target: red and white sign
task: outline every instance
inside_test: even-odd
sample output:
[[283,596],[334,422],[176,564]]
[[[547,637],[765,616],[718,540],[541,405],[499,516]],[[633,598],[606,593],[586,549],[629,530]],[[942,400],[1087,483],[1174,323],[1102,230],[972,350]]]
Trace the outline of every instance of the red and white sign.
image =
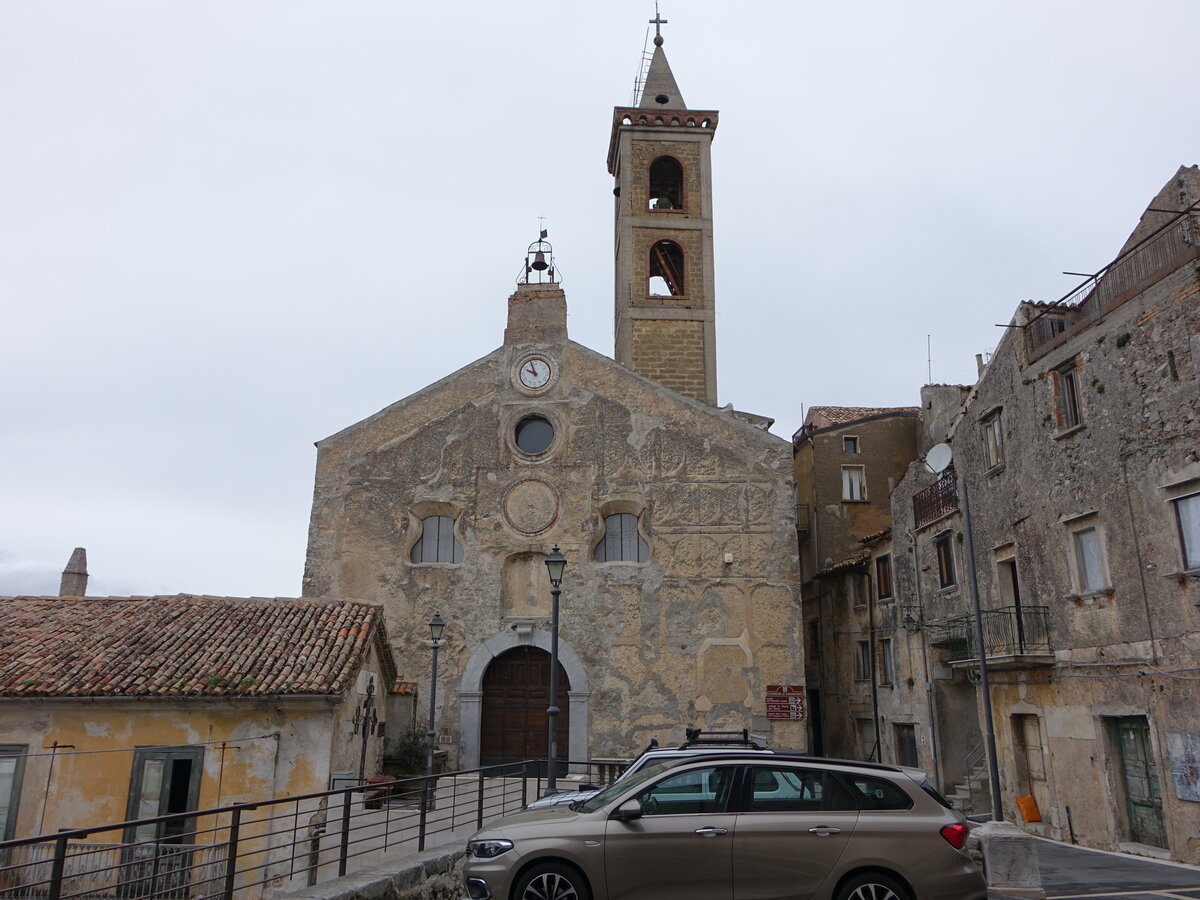
[[805,718],[805,689],[803,685],[767,685],[766,690],[766,710],[768,719],[797,720]]

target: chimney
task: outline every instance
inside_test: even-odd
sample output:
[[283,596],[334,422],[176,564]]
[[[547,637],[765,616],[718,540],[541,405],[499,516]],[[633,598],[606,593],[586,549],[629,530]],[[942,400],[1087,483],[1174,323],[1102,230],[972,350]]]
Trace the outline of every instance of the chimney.
[[505,344],[557,343],[566,339],[567,333],[565,293],[557,282],[538,284],[519,284],[515,293],[510,296],[508,303],[508,323],[505,333]]
[[88,578],[87,568],[86,549],[78,546],[73,552],[62,574],[59,597],[81,597],[85,595]]

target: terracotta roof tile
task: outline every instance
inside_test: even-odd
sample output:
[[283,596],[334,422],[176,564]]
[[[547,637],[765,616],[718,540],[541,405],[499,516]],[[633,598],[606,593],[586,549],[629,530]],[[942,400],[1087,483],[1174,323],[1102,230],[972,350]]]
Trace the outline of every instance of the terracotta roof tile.
[[269,598],[226,598],[179,595],[175,596],[94,598],[18,597],[0,598],[0,697],[193,696],[249,696],[341,693],[360,667],[376,631],[383,628],[380,605],[359,601]]
[[866,418],[891,413],[915,413],[920,411],[920,407],[871,408],[826,406],[815,406],[810,408],[809,417],[814,418],[820,416],[826,419],[830,425],[846,424]]

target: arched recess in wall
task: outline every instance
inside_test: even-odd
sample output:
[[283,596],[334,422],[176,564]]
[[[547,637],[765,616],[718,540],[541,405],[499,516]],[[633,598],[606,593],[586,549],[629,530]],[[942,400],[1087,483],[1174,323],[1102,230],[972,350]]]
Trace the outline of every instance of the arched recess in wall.
[[664,239],[656,242],[651,246],[649,256],[649,275],[648,292],[650,296],[683,296],[685,292],[684,273],[684,251],[676,242]]
[[[530,645],[550,652],[550,634],[537,628],[520,628],[500,633],[488,639],[470,655],[459,686],[460,736],[462,743],[460,768],[469,769],[479,766],[482,713],[483,677],[493,660],[508,650],[524,645]],[[590,681],[576,650],[560,636],[558,652],[559,661],[566,673],[571,687],[569,694],[570,735],[569,761],[586,761],[588,757],[588,738],[590,726]]]

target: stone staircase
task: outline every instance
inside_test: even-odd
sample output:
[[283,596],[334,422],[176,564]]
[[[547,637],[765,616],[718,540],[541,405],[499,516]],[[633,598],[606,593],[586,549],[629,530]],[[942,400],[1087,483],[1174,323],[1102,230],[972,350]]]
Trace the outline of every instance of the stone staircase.
[[954,785],[953,791],[944,795],[954,808],[968,816],[975,812],[978,807],[990,810],[990,780],[986,760],[983,755],[983,747],[981,743],[969,752],[967,759],[966,775],[963,781]]

